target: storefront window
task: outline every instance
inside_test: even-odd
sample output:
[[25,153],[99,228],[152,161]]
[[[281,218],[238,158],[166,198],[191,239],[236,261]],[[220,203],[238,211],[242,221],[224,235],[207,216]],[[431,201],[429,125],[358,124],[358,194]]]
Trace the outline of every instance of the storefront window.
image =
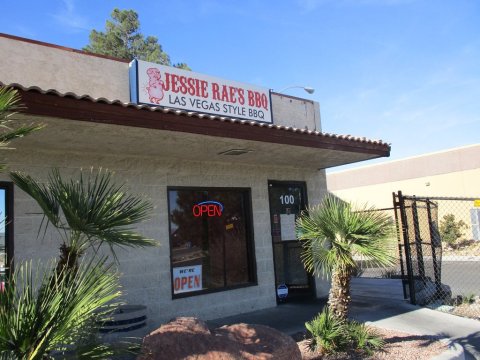
[[169,209],[172,285],[174,297],[183,296],[254,284],[255,279],[251,225],[250,191],[246,189],[202,188],[168,188]]
[[11,217],[13,213],[11,208],[12,206],[11,198],[13,190],[12,183],[0,182],[0,292],[4,288],[9,268],[10,268],[13,255],[13,242],[12,238],[13,232],[13,222]]

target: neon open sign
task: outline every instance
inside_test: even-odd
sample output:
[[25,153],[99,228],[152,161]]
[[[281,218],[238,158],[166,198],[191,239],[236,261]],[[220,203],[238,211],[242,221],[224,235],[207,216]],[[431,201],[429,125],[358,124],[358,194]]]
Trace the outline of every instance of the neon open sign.
[[219,217],[222,215],[223,211],[224,208],[222,203],[215,201],[205,201],[194,205],[192,209],[193,215],[196,217],[208,216],[209,217]]

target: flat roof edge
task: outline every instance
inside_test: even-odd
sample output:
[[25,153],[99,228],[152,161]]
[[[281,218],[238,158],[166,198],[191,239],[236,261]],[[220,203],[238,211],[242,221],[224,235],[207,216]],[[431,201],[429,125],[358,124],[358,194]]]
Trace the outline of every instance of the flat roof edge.
[[129,63],[131,61],[106,55],[97,54],[89,52],[82,50],[72,48],[50,43],[32,39],[21,37],[0,32],[0,37],[7,38],[7,39],[19,41],[33,44],[52,48],[65,51],[76,53],[83,55],[97,57],[119,62]]
[[389,157],[391,146],[381,141],[375,141],[362,138],[324,133],[309,130],[251,121],[183,111],[174,109],[168,109],[107,100],[102,98],[94,99],[87,95],[79,96],[72,93],[62,94],[55,90],[43,90],[37,87],[26,88],[18,84],[4,85],[9,86],[19,91],[23,102],[27,108],[23,113],[35,115],[85,121],[147,128],[216,136],[307,147],[377,155],[377,157]]

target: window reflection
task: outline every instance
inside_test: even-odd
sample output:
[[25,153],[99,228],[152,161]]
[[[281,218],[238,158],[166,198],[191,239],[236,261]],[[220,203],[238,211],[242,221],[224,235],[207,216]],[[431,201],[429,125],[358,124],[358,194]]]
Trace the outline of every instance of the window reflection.
[[6,193],[5,189],[0,189],[0,291],[4,286],[7,264],[7,260],[6,239],[6,225],[5,227],[6,221]]
[[246,284],[252,281],[253,275],[251,269],[253,260],[250,249],[251,244],[248,234],[248,191],[235,189],[173,189],[169,191],[171,260],[174,294],[216,289]]

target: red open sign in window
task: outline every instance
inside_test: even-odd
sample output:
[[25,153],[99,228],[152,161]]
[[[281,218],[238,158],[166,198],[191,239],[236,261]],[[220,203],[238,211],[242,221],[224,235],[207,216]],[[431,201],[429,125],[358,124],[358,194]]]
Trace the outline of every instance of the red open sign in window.
[[224,206],[220,202],[214,201],[205,201],[194,205],[192,209],[193,215],[196,217],[208,216],[209,217],[219,217],[222,215]]

